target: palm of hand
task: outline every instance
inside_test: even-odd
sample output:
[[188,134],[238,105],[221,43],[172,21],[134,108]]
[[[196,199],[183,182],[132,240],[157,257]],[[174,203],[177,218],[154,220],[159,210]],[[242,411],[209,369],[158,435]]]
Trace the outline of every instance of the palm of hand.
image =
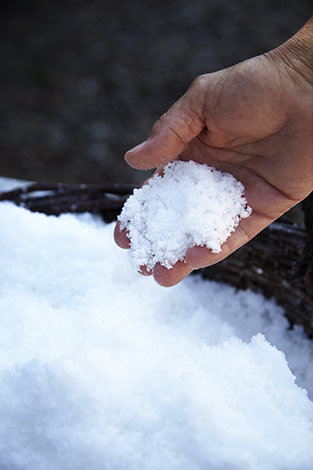
[[[192,160],[214,166],[218,169],[232,173],[245,187],[245,195],[254,212],[250,217],[241,221],[237,229],[224,244],[220,253],[214,254],[205,247],[192,247],[186,252],[185,262],[179,262],[170,270],[158,265],[154,269],[154,277],[161,284],[167,286],[174,285],[190,273],[192,269],[210,265],[222,260],[251,239],[274,220],[304,198],[313,188],[313,152],[312,139],[313,120],[312,105],[308,97],[312,96],[312,89],[304,85],[300,93],[290,76],[281,72],[268,57],[261,56],[217,73],[203,76],[196,80],[189,90],[158,122],[154,127],[150,138],[141,148],[133,151],[129,159],[132,165],[138,168],[146,168],[166,163],[176,157],[185,160]],[[125,247],[128,243],[125,233],[120,233],[117,227],[115,237],[118,244]]]

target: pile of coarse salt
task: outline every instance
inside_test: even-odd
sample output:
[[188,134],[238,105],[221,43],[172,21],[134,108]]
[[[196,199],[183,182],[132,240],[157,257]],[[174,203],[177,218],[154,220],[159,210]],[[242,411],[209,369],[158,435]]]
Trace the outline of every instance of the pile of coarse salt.
[[125,253],[112,243],[113,227],[88,214],[52,216],[32,212],[2,201],[0,210],[0,470],[247,470],[312,470],[313,454],[313,405],[302,387],[306,387],[313,399],[313,345],[299,326],[291,329],[281,307],[250,291],[237,291],[232,287],[190,276],[172,289],[164,289],[151,279],[140,276],[125,262]]
[[125,228],[131,244],[130,255],[132,265],[137,269],[144,265],[150,270],[158,263],[170,269],[177,261],[183,260],[188,248],[195,246],[205,246],[216,253],[221,251],[221,246],[235,229],[238,225],[241,219],[248,217],[252,212],[244,196],[244,186],[231,174],[219,171],[204,164],[199,164],[192,161],[175,161],[165,166],[163,175],[156,174],[148,183],[139,189],[135,189],[133,195],[128,198],[119,217],[121,228]]

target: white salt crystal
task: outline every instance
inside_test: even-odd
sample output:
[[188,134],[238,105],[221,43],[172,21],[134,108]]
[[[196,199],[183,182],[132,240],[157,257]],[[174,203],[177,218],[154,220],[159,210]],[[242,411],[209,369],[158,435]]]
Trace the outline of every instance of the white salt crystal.
[[241,292],[219,283],[204,281],[198,276],[190,277],[179,285],[167,290],[137,274],[126,262],[126,253],[113,244],[113,225],[104,225],[100,220],[87,215],[53,217],[31,213],[10,203],[0,203],[0,470],[203,470],[212,469],[243,470],[311,470],[313,458],[313,405],[302,386],[313,394],[312,366],[313,346],[300,329],[291,331],[280,307],[250,291]]
[[150,271],[157,263],[170,268],[178,261],[183,259],[188,248],[196,245],[205,246],[215,253],[220,252],[223,244],[238,225],[241,219],[249,216],[251,211],[243,194],[244,186],[229,173],[221,172],[212,167],[192,162],[176,161],[165,166],[163,176],[157,175],[150,179],[149,183],[141,188],[134,191],[133,195],[128,198],[119,217],[121,228],[125,228],[131,242],[130,255],[133,266],[138,269],[145,264]]

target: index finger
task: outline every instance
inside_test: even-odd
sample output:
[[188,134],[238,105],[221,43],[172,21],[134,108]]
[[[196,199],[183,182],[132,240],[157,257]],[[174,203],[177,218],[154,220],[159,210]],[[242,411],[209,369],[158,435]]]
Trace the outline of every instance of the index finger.
[[144,170],[161,166],[166,164],[178,157],[188,143],[194,138],[199,135],[204,127],[203,110],[203,105],[207,81],[205,77],[200,76],[193,82],[188,90],[154,125],[151,133],[148,139],[141,144],[130,150],[125,154],[125,158],[128,164],[134,168]]

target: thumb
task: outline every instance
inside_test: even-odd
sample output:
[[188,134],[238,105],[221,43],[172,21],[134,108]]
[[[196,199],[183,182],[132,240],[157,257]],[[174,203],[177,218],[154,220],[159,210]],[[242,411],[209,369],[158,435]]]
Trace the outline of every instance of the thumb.
[[204,126],[203,111],[205,94],[207,83],[205,76],[198,76],[193,82],[187,91],[154,125],[151,133],[146,141],[130,150],[125,154],[125,158],[128,164],[137,169],[145,170],[167,164],[178,156],[189,142],[201,132]]

